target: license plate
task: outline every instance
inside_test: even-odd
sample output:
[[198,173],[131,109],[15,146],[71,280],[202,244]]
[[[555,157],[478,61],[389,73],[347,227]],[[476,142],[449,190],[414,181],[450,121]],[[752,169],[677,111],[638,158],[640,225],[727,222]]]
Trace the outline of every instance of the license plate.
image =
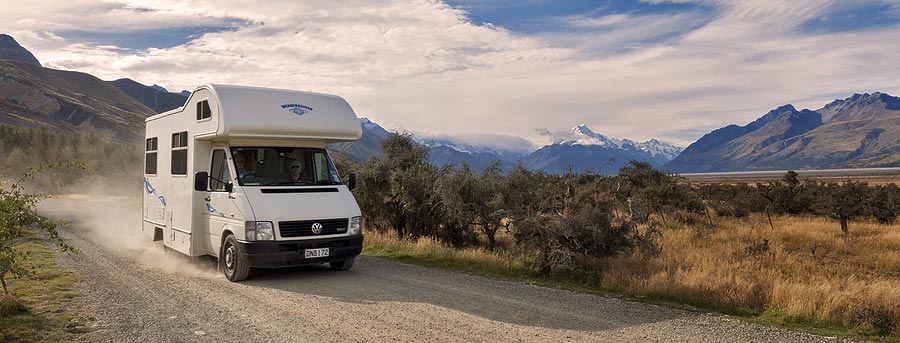
[[305,252],[305,258],[311,258],[328,257],[330,252],[328,248],[321,248],[317,249],[306,249]]

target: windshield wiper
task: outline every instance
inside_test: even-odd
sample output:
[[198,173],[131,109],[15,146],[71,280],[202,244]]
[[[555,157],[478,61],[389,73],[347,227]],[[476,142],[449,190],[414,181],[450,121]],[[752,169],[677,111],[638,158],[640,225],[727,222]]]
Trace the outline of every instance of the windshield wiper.
[[326,180],[323,180],[316,183],[316,185],[338,185],[343,184],[340,182]]

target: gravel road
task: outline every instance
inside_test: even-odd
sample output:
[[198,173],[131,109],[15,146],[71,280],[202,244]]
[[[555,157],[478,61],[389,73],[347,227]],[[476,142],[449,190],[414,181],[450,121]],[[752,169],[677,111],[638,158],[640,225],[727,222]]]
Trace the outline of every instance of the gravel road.
[[71,222],[62,230],[63,237],[81,251],[76,255],[59,255],[61,264],[79,272],[83,306],[96,320],[95,331],[88,340],[118,342],[370,342],[375,341],[430,342],[514,341],[545,342],[646,342],[650,341],[699,342],[818,342],[832,339],[752,324],[726,316],[685,311],[612,298],[577,293],[438,270],[361,256],[351,271],[335,272],[323,266],[254,271],[249,280],[231,284],[215,270],[215,261],[208,258],[190,259],[174,253],[164,254],[161,246],[142,241],[139,230],[139,203],[130,199],[93,200],[81,198],[50,199],[41,205],[42,212]]

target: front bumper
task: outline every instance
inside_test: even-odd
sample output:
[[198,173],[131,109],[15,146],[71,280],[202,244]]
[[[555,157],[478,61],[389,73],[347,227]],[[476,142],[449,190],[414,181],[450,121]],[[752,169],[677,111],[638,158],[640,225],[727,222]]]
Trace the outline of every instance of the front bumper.
[[[363,235],[354,235],[356,236],[317,239],[285,241],[238,241],[238,248],[243,261],[253,268],[274,268],[296,266],[345,260],[356,256],[362,253]],[[316,258],[304,258],[305,249],[330,248],[330,253],[328,257]]]

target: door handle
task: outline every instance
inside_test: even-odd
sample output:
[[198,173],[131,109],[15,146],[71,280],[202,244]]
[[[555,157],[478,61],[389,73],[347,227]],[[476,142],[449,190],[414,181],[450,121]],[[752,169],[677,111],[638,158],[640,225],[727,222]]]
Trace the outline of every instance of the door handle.
[[208,196],[204,199],[206,202],[210,202],[211,200],[212,199]]

